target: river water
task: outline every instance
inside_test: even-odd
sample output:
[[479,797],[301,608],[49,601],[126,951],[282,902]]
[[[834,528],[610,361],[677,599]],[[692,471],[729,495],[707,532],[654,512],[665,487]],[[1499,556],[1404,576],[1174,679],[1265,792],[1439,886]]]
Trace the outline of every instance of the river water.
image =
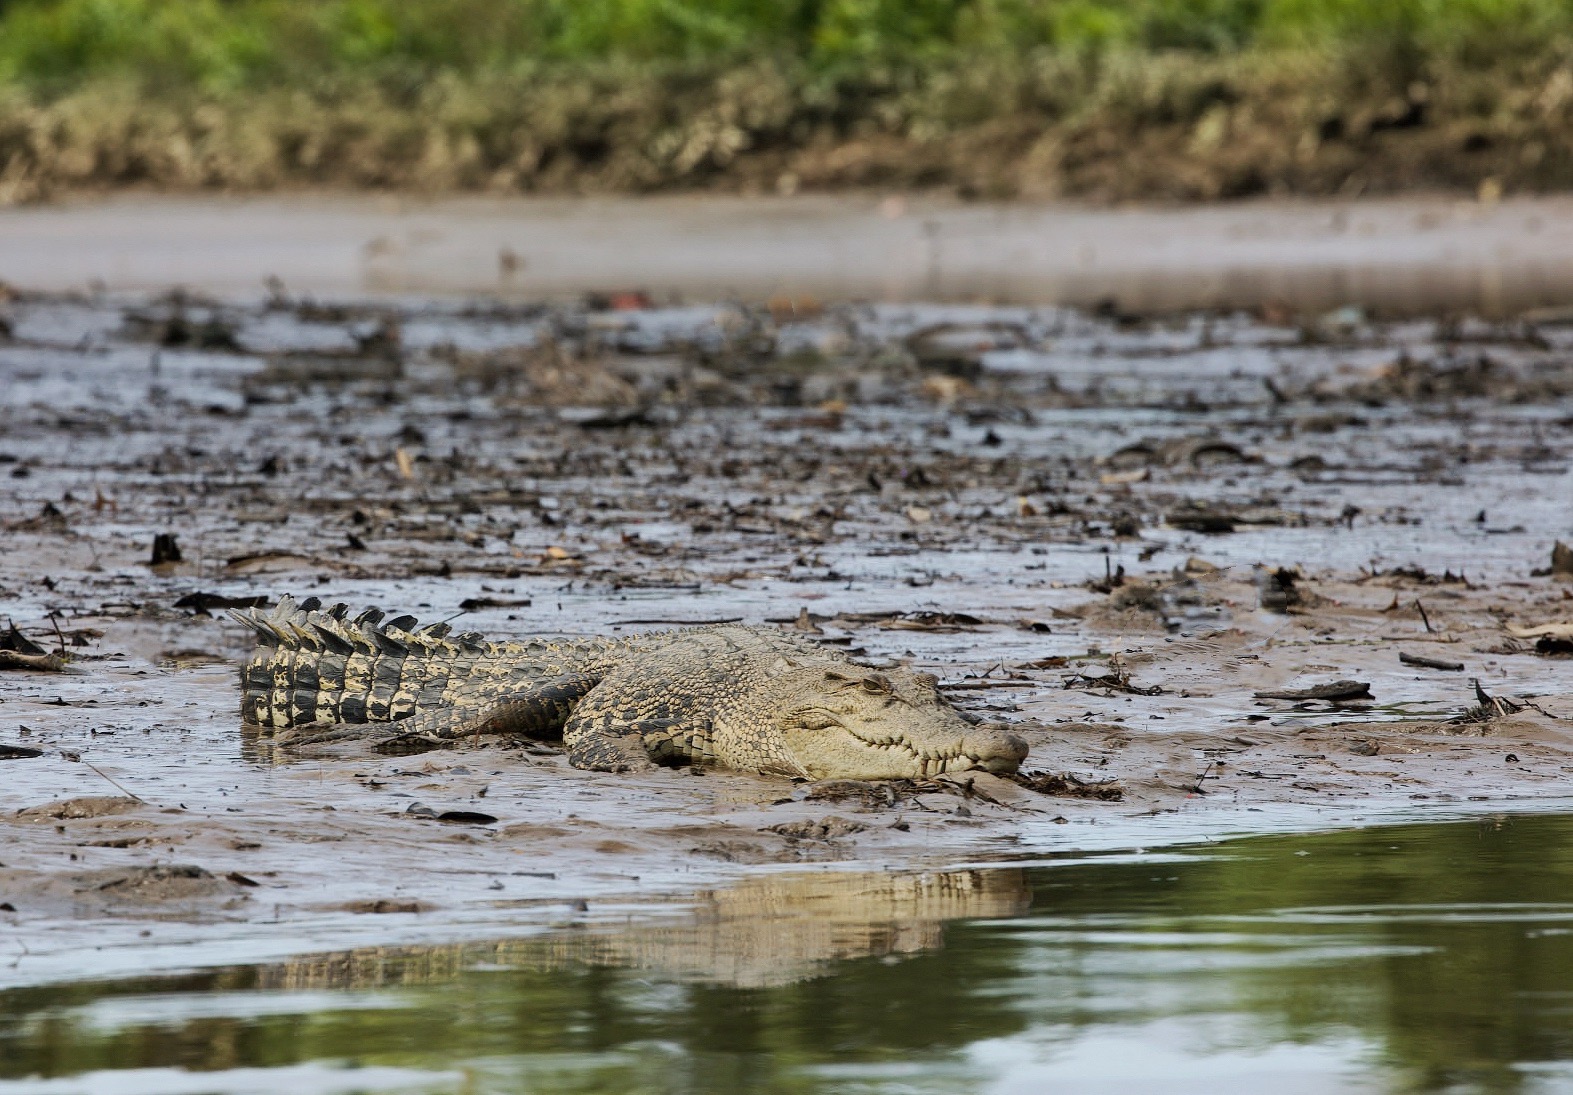
[[1573,813],[1395,825],[1354,831],[1248,838],[1157,853],[1140,852],[924,874],[780,874],[703,900],[694,912],[664,923],[592,930],[567,927],[531,940],[428,948],[373,948],[152,978],[13,990],[0,996],[0,1094],[80,1092],[704,1092],[1369,1091],[1528,1092],[1573,1091]]
[[1432,315],[1453,309],[1500,317],[1573,300],[1573,203],[1565,196],[1515,198],[1498,203],[1461,202],[1442,196],[1323,201],[1266,200],[1195,207],[1094,209],[1065,205],[962,203],[933,196],[863,194],[780,197],[685,196],[603,199],[357,197],[303,194],[275,197],[131,195],[0,209],[0,280],[30,289],[155,291],[181,285],[231,297],[257,297],[272,278],[297,291],[330,297],[479,295],[522,302],[638,288],[662,298],[701,300],[812,296],[824,300],[1097,304],[1108,300],[1137,311],[1276,305],[1311,311],[1353,303],[1387,313]]

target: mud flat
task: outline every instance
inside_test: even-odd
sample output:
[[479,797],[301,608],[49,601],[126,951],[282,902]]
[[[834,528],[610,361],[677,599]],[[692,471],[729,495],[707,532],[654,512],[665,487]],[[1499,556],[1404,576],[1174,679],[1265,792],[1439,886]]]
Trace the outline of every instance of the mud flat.
[[289,291],[331,297],[480,294],[521,301],[630,290],[694,300],[814,296],[820,300],[1044,302],[1087,307],[1110,305],[1139,312],[1271,306],[1301,313],[1354,304],[1389,314],[1425,316],[1457,311],[1506,318],[1531,308],[1573,306],[1573,198],[1521,198],[1485,203],[1446,197],[1329,201],[1260,200],[1202,207],[1083,208],[1067,204],[991,203],[877,194],[789,198],[671,197],[640,199],[444,199],[319,195],[256,198],[132,196],[0,209],[0,279],[36,289],[164,291],[177,286],[256,300],[273,277]]
[[[1350,309],[1295,318],[1276,308],[1155,320],[1122,311],[958,305],[656,305],[633,293],[569,304],[316,302],[282,288],[266,300],[11,293],[0,354],[1,595],[13,623],[0,673],[0,986],[410,943],[475,940],[670,915],[687,901],[822,908],[821,872],[906,881],[857,885],[940,920],[960,882],[920,882],[969,865],[1044,862],[1235,834],[1565,807],[1573,755],[1569,561],[1553,547],[1568,536],[1573,329],[1556,318],[1375,322]],[[947,784],[802,784],[686,769],[634,776],[574,771],[554,749],[501,742],[395,759],[340,750],[287,756],[238,726],[235,670],[247,642],[222,605],[286,593],[395,608],[499,636],[622,632],[731,619],[798,629],[872,663],[900,661],[937,673],[963,709],[1016,723],[1031,742],[1028,785],[987,777]],[[953,908],[1009,916],[986,881]]]

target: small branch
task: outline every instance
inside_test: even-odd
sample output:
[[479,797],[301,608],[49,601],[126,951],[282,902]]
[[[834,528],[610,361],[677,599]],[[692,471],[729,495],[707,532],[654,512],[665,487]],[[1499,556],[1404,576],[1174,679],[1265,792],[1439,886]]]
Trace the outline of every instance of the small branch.
[[66,654],[66,644],[63,635],[59,626],[57,615],[52,612],[48,616],[57,637],[58,649],[59,656],[63,659]]
[[1464,663],[1411,654],[1400,650],[1399,659],[1402,664],[1445,671],[1462,671],[1465,667]]
[[1207,766],[1202,773],[1198,776],[1194,785],[1189,790],[1189,794],[1205,794],[1202,788],[1202,784],[1209,776],[1216,766],[1218,762],[1214,760],[1209,762]]
[[146,800],[132,792],[95,765],[85,760],[78,760],[108,782],[125,795],[144,805],[152,805]]

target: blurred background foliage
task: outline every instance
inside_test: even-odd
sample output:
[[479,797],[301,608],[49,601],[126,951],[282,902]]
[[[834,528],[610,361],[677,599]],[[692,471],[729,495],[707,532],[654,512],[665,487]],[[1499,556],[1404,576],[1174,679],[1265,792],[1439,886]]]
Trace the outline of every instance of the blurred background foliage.
[[946,189],[970,197],[1202,200],[1251,194],[1357,194],[1425,188],[1499,193],[1573,187],[1573,0],[319,0],[0,0],[0,204],[37,199],[66,188],[134,185],[261,190],[291,185],[537,193],[626,192],[703,188],[784,192],[866,186]]
[[0,77],[48,93],[64,93],[90,77],[132,76],[153,88],[195,87],[211,91],[307,84],[333,74],[492,74],[550,63],[734,63],[764,57],[792,60],[815,72],[834,74],[848,66],[934,66],[982,56],[1176,51],[1212,55],[1254,50],[1369,48],[1450,62],[1491,63],[1526,52],[1542,52],[1573,37],[1573,5],[1563,0],[415,0],[12,0],[0,7]]

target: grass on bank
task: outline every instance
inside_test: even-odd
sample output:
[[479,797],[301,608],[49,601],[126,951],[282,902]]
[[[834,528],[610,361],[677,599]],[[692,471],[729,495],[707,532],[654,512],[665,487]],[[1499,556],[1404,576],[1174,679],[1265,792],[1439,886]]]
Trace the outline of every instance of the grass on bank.
[[73,186],[254,187],[313,185],[516,191],[641,190],[704,186],[779,190],[856,185],[946,186],[981,195],[1203,198],[1265,191],[1315,193],[1497,183],[1541,189],[1572,184],[1573,4],[1565,0],[422,0],[0,0],[0,200],[24,200]]
[[14,0],[0,4],[0,77],[47,93],[108,76],[133,77],[153,87],[196,87],[209,91],[309,83],[326,74],[422,71],[474,76],[545,62],[730,62],[767,56],[789,57],[818,72],[866,63],[923,66],[979,55],[1025,56],[1044,49],[1082,54],[1112,50],[1182,51],[1214,56],[1251,49],[1317,48],[1362,43],[1417,57],[1481,63],[1534,51],[1573,32],[1573,5],[1563,0],[318,0]]

